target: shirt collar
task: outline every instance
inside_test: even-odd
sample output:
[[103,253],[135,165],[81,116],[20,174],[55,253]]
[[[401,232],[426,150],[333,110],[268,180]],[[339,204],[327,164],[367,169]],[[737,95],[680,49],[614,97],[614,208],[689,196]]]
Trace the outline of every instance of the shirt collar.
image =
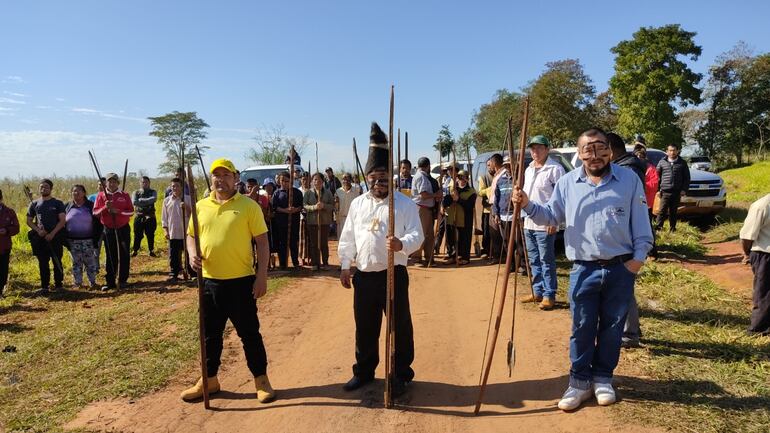
[[238,199],[238,196],[242,196],[237,190],[234,195],[231,198],[220,204],[216,199],[215,196],[216,192],[212,192],[209,196],[209,200],[213,203],[217,205],[224,205],[237,199]]

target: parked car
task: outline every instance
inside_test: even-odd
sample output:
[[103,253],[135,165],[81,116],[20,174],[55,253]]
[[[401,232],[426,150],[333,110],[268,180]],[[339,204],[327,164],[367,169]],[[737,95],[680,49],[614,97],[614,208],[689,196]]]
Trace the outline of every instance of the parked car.
[[706,156],[693,156],[689,158],[689,167],[693,169],[701,170],[706,171],[712,171],[712,164],[710,158]]
[[[269,178],[274,180],[276,175],[280,173],[288,170],[289,166],[288,164],[280,164],[276,165],[272,165],[252,166],[241,171],[240,177],[241,181],[245,182],[249,179],[255,179],[261,185],[265,178]],[[295,169],[300,170],[301,174],[305,172],[301,165],[294,165]]]
[[[699,219],[711,220],[726,207],[727,197],[723,179],[717,174],[697,169],[690,166],[690,173],[691,179],[688,193],[682,197],[678,211],[678,215],[687,219]],[[582,165],[582,161],[578,156],[576,147],[562,148],[552,150],[572,157],[572,164],[576,169]],[[649,162],[656,166],[660,160],[666,157],[665,152],[657,149],[647,148],[647,157]],[[653,213],[657,215],[659,208],[657,201],[653,206]],[[626,146],[627,151],[632,151],[634,146]]]

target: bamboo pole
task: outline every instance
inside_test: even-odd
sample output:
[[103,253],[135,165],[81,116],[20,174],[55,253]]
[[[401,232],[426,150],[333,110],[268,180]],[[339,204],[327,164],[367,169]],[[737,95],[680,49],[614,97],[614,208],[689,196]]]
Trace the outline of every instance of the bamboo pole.
[[[395,285],[394,252],[388,248],[387,261],[387,281],[386,294],[387,298],[386,309],[386,357],[385,388],[384,399],[386,408],[393,408],[392,388],[393,372],[395,360],[394,355],[395,338],[394,331],[394,297]],[[392,84],[390,96],[389,131],[388,140],[389,149],[388,168],[388,238],[393,237],[395,232],[394,209],[394,189],[392,180],[393,176],[393,132],[394,110],[394,87]]]

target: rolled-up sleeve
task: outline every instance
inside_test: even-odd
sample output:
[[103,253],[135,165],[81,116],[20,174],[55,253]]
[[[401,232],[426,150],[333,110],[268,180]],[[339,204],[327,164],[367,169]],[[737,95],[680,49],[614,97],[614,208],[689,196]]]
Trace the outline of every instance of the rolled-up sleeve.
[[565,209],[564,182],[557,182],[550,200],[546,204],[541,205],[530,200],[528,204],[522,209],[526,214],[535,224],[542,225],[558,226],[565,221]]

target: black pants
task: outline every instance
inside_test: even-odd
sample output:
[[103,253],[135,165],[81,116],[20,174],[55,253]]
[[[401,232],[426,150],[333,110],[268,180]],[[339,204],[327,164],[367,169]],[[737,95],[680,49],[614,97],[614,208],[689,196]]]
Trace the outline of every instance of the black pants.
[[481,219],[482,237],[481,254],[490,254],[491,239],[490,226],[489,227],[490,213],[482,213]]
[[666,217],[668,217],[671,232],[675,230],[677,221],[677,210],[679,206],[681,198],[681,191],[660,191],[661,200],[660,211],[657,217],[656,228],[658,230],[662,229]]
[[[280,268],[288,266],[287,247],[288,228],[285,222],[275,222],[272,224],[273,230],[273,244],[278,255]],[[292,224],[291,238],[289,247],[292,263],[294,267],[299,267],[299,261],[298,249],[299,241],[299,221]]]
[[231,321],[242,343],[248,367],[252,375],[256,377],[266,374],[267,364],[267,357],[262,337],[259,331],[260,325],[257,312],[257,306],[252,290],[255,277],[249,276],[241,278],[225,280],[205,279],[203,306],[205,325],[206,357],[207,372],[209,377],[216,376],[221,362],[221,355],[223,348],[223,333],[228,319]]
[[317,266],[321,264],[328,265],[329,252],[328,241],[329,230],[327,225],[321,224],[320,237],[321,260],[319,260],[318,239],[318,225],[309,224],[307,225],[308,231],[308,244],[310,257],[314,265]]
[[4,253],[0,253],[0,296],[3,292],[8,280],[8,275],[10,255],[10,250]]
[[58,238],[54,238],[49,242],[41,241],[37,257],[42,288],[47,288],[50,283],[50,266],[53,265],[54,283],[56,287],[62,287],[64,275],[62,266],[63,246],[62,242]]
[[[115,287],[116,277],[116,269],[117,267],[118,281],[122,284],[126,283],[128,279],[130,266],[130,259],[129,248],[131,241],[130,226],[127,224],[117,229],[105,228],[104,235],[104,240],[105,250],[107,258],[105,267],[106,271],[106,281],[108,287]],[[118,244],[121,249],[118,254]]]
[[657,239],[655,224],[655,217],[653,213],[652,208],[648,208],[648,216],[652,230],[653,238],[653,244],[651,249],[648,255],[651,257],[658,258],[658,252],[656,244],[656,237]]
[[491,215],[490,215],[488,228],[489,232],[489,250],[488,254],[489,258],[497,260],[501,255],[503,242],[502,237],[500,230],[500,225],[493,222]]
[[147,216],[139,215],[134,220],[134,236],[133,251],[137,252],[140,248],[143,237],[146,234],[148,249],[151,253],[154,249],[154,237],[157,226],[157,222],[155,216]]
[[753,306],[751,314],[751,322],[748,331],[754,333],[759,333],[765,335],[770,335],[770,254],[753,250],[750,254],[750,261],[754,275],[753,286]]
[[[382,321],[386,306],[387,271],[373,272],[359,272],[355,273],[353,277],[354,295],[354,313],[356,328],[356,346],[355,350],[356,362],[353,367],[354,375],[365,380],[373,378],[379,359],[379,339]],[[394,318],[395,330],[395,339],[394,343],[395,355],[395,361],[394,370],[397,377],[406,381],[411,381],[415,375],[411,365],[414,359],[414,351],[413,330],[410,311],[408,291],[409,281],[407,270],[405,266],[395,266]]]
[[[455,244],[459,252],[460,259],[469,260],[470,258],[470,251],[472,234],[472,227],[456,227],[452,225],[447,225],[446,237],[448,257],[456,257]],[[455,237],[457,234],[457,241],[455,241]]]
[[[185,244],[183,239],[169,239],[169,256],[170,276],[177,277],[182,270]],[[187,269],[188,276],[195,276],[196,274],[194,270],[190,267],[189,263],[184,263]]]

